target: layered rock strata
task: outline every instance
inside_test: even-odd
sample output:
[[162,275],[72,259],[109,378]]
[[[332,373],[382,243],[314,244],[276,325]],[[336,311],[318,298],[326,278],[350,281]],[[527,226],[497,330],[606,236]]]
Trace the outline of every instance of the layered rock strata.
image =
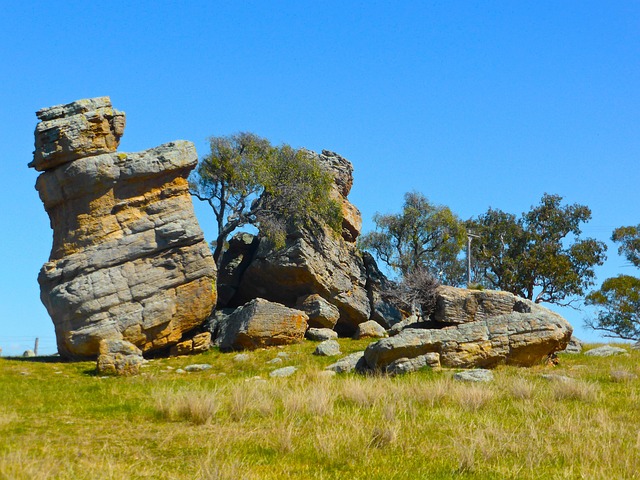
[[98,354],[100,341],[104,339],[128,341],[145,352],[166,348],[179,342],[183,334],[202,324],[212,311],[216,298],[215,282],[216,267],[195,216],[188,188],[187,176],[198,162],[194,144],[184,141],[171,142],[139,153],[115,153],[124,128],[124,114],[112,108],[108,96],[40,110],[37,115],[42,121],[36,128],[36,149],[31,167],[43,172],[37,179],[36,186],[50,219],[53,232],[53,245],[49,260],[40,271],[41,298],[55,325],[59,353],[66,358],[93,357]]
[[399,358],[412,359],[428,353],[438,353],[442,367],[470,368],[481,367],[494,367],[500,364],[530,366],[539,363],[552,353],[563,350],[567,346],[573,330],[570,324],[560,316],[549,310],[526,300],[519,299],[527,308],[527,312],[513,311],[478,320],[438,329],[426,329],[406,328],[396,335],[369,345],[365,352],[365,359],[370,368],[382,371]]

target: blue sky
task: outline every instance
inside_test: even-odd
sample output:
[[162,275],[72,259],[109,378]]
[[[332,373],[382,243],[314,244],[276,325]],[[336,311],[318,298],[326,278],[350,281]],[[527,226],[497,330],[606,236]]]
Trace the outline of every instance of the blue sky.
[[[362,210],[365,231],[372,229],[373,213],[399,211],[404,192],[417,189],[435,203],[448,205],[464,219],[493,207],[518,214],[537,204],[544,192],[562,194],[567,202],[588,204],[594,215],[584,234],[606,241],[615,226],[640,224],[640,167],[640,3],[633,1],[444,2],[222,1],[57,2],[31,1],[5,4],[0,21],[2,173],[1,246],[2,253],[0,346],[4,355],[22,353],[39,336],[43,353],[55,351],[53,326],[39,300],[37,273],[48,257],[52,236],[47,216],[33,187],[38,174],[26,167],[32,156],[36,109],[82,98],[110,95],[115,107],[127,112],[127,127],[119,150],[138,151],[177,139],[193,140],[201,156],[207,151],[207,136],[250,130],[275,142],[336,151],[354,162],[355,184],[349,199]],[[598,281],[620,273],[639,274],[611,249],[606,265],[598,270]],[[562,310],[582,338],[595,341],[599,336],[582,328],[584,312]],[[197,213],[208,240],[214,237],[213,220],[206,208],[198,204]]]

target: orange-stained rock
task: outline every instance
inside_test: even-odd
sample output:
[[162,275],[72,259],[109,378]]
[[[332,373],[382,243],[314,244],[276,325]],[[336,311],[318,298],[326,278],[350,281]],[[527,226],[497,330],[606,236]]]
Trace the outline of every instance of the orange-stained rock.
[[202,324],[210,314],[216,302],[216,267],[193,211],[187,178],[197,162],[197,154],[192,143],[184,141],[171,142],[146,151],[134,153],[116,153],[117,142],[124,129],[124,114],[113,110],[107,96],[42,110],[37,114],[43,121],[36,130],[36,150],[32,167],[44,171],[37,180],[36,186],[50,219],[53,230],[53,244],[50,258],[40,272],[41,297],[55,325],[59,354],[69,358],[97,356],[100,340],[125,340],[145,352],[166,348],[179,342],[185,333]]
[[246,349],[251,350],[262,347],[291,344],[303,341],[307,326],[308,316],[302,311],[286,307],[280,304],[257,298],[226,315],[221,312],[216,313],[217,319],[211,327],[217,345],[223,350],[239,350]]

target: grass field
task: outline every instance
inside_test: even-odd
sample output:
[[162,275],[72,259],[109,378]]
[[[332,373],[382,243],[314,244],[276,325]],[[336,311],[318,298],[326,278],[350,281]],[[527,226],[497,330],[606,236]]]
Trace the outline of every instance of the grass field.
[[[321,371],[334,360],[310,355],[316,344],[309,342],[300,345],[251,352],[246,362],[235,362],[233,353],[224,355],[215,350],[198,356],[152,360],[136,378],[102,378],[95,375],[93,362],[63,363],[51,358],[31,360],[0,358],[0,479],[303,479],[510,479],[609,479],[640,478],[640,352],[631,350],[628,356],[597,358],[580,355],[560,355],[560,365],[529,368],[502,367],[495,370],[494,383],[478,385],[452,381],[453,370],[425,371],[394,378],[347,375],[326,378]],[[270,370],[291,364],[300,368],[291,378],[269,378]],[[193,363],[211,363],[210,371],[177,374],[176,370]],[[345,354],[365,348],[367,341],[339,340]],[[266,363],[282,351],[289,355],[280,366]],[[571,381],[544,379],[543,374],[571,376]]]

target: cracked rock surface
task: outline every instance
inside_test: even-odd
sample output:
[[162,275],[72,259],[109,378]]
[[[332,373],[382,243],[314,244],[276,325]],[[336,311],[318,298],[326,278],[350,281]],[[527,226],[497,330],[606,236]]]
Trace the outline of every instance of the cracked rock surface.
[[42,121],[36,129],[36,149],[31,166],[42,173],[35,184],[50,219],[53,235],[53,244],[49,260],[42,268],[38,278],[42,300],[55,325],[59,353],[66,358],[94,357],[98,354],[100,341],[104,339],[128,341],[144,352],[166,348],[179,342],[183,334],[202,324],[212,311],[216,300],[216,267],[194,214],[186,178],[197,163],[197,154],[191,141],[175,141],[138,153],[116,153],[116,149],[125,124],[124,113],[114,110],[107,96],[39,110],[37,114]]

